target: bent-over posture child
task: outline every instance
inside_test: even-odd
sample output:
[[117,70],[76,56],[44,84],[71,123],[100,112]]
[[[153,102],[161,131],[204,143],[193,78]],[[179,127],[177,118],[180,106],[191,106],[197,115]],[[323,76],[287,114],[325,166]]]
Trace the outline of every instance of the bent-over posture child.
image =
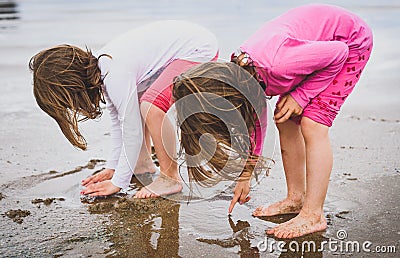
[[155,173],[156,169],[151,159],[150,138],[151,136],[160,164],[160,175],[153,182],[136,193],[135,197],[144,198],[170,194],[182,191],[182,184],[178,174],[175,150],[175,133],[165,113],[172,104],[171,97],[171,86],[174,77],[200,62],[207,62],[216,58],[218,53],[217,40],[213,34],[201,26],[189,22],[172,20],[155,22],[132,30],[115,38],[94,54],[89,50],[84,50],[74,46],[66,45],[57,46],[41,51],[30,60],[30,68],[33,74],[34,95],[40,108],[56,120],[66,138],[75,146],[81,149],[86,149],[86,142],[78,127],[78,121],[98,118],[102,113],[100,104],[105,102],[110,114],[112,124],[111,133],[112,144],[111,155],[107,161],[106,168],[97,174],[82,180],[82,184],[86,188],[80,193],[94,196],[109,195],[129,186],[132,174]]
[[[281,151],[287,186],[287,196],[283,200],[265,207],[259,207],[253,212],[253,216],[271,216],[279,214],[296,213],[296,217],[267,231],[279,238],[291,238],[323,230],[328,226],[323,213],[323,206],[327,191],[333,160],[328,132],[341,107],[354,88],[370,56],[373,44],[371,31],[367,24],[357,15],[339,7],[314,4],[295,8],[266,23],[241,45],[238,51],[232,55],[232,61],[252,73],[264,88],[267,96],[280,96],[276,106],[274,118],[279,131]],[[187,94],[208,92],[225,93],[224,88],[231,88],[230,84],[205,81],[199,78],[216,78],[229,75],[234,76],[238,73],[231,64],[215,64],[209,63],[201,65],[182,74],[176,82],[173,93],[176,103]],[[249,183],[245,184],[242,180],[237,183],[229,210],[231,212],[236,202],[244,203],[249,200]],[[213,132],[213,128],[206,128],[210,121],[214,121],[215,117],[202,114],[194,114],[202,117],[204,132],[213,134],[216,142],[229,143],[224,134]],[[193,128],[180,121],[182,133],[182,146],[188,154],[197,148],[199,141],[194,140],[189,144],[185,144],[184,135],[190,135]],[[254,116],[254,109],[239,109],[244,119]],[[215,160],[211,159],[206,166],[213,169]],[[254,94],[264,97],[254,88]],[[182,108],[177,106],[178,118]],[[208,100],[205,96],[201,101],[205,104]],[[216,154],[223,146],[217,145]],[[219,90],[211,87],[218,84]],[[251,145],[249,153],[255,146]],[[198,169],[192,173],[200,173]]]

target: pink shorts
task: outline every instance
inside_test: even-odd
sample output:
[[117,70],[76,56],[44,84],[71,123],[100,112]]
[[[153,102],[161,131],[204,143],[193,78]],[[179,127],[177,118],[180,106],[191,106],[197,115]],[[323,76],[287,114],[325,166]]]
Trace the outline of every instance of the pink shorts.
[[372,37],[367,47],[360,51],[360,49],[352,51],[352,49],[349,50],[349,55],[342,69],[327,88],[318,95],[305,107],[301,116],[291,118],[294,122],[300,123],[301,117],[307,117],[318,123],[331,127],[341,107],[344,103],[346,99],[350,94],[359,80],[362,72],[368,61],[369,60],[373,44],[372,43]]
[[[342,69],[327,88],[318,95],[304,108],[303,113],[299,116],[289,118],[298,124],[300,124],[302,117],[307,117],[318,123],[331,127],[341,107],[354,88],[360,78],[361,74],[369,59],[371,54],[373,44],[371,35],[368,45],[363,49],[349,50],[349,55]],[[266,132],[266,118],[261,118],[264,123],[257,121],[255,131],[252,136],[252,140],[254,145],[253,154],[261,156],[264,143],[264,139]]]
[[[140,102],[148,102],[156,106],[166,113],[173,104],[172,93],[173,79],[190,68],[200,63],[181,59],[176,59],[166,66],[160,75],[143,94],[140,98]],[[218,52],[215,57],[210,61],[216,61],[218,57]]]

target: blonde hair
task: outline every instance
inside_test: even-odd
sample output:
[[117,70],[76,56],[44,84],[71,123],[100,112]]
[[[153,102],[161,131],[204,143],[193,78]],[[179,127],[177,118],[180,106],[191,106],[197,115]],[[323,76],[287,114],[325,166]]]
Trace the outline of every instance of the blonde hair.
[[[254,144],[250,136],[254,130],[257,119],[266,104],[263,90],[251,74],[234,63],[209,62],[196,66],[177,77],[174,83],[173,91],[180,133],[181,152],[185,154],[186,162],[189,158],[194,164],[188,164],[189,181],[197,182],[203,186],[211,186],[217,183],[222,179],[235,179],[240,175],[244,179],[251,175],[260,157],[253,154]],[[232,156],[246,162],[232,162]],[[239,125],[244,122],[244,127]],[[189,157],[196,157],[194,160]]]
[[33,74],[33,90],[36,101],[40,108],[55,120],[58,124],[62,132],[71,144],[85,151],[87,145],[86,140],[80,132],[78,126],[78,122],[97,118],[102,115],[102,110],[99,103],[105,103],[102,92],[103,80],[98,64],[98,60],[89,49],[83,50],[77,47],[69,45],[60,45],[42,51],[31,58],[29,63],[29,67]]

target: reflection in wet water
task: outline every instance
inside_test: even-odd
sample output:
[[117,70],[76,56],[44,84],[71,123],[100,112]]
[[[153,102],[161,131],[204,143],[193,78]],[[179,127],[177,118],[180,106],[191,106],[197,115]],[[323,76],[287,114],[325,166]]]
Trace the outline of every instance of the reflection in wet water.
[[250,230],[250,223],[246,221],[239,220],[235,223],[229,215],[228,220],[229,224],[233,232],[231,237],[224,239],[213,239],[197,238],[198,241],[210,244],[215,244],[222,247],[227,248],[231,248],[237,246],[239,246],[240,249],[238,253],[241,257],[258,257],[260,256],[258,248],[254,246],[252,246],[251,241],[254,237]]
[[106,230],[108,233],[109,249],[104,252],[109,256],[114,257],[178,257],[179,247],[179,214],[180,204],[174,201],[160,198],[146,199],[120,198],[116,203],[106,202],[100,202],[89,206],[89,211],[93,213],[105,212],[109,214],[109,221],[106,226]]
[[181,194],[174,195],[167,199],[161,198],[139,199],[133,198],[134,194],[142,187],[151,183],[154,175],[146,173],[142,175],[137,175],[132,178],[129,190],[124,194],[121,193],[106,197],[97,197],[89,200],[88,197],[81,197],[82,203],[90,203],[87,207],[88,211],[93,214],[101,214],[108,215],[108,221],[105,225],[108,238],[109,248],[104,251],[106,255],[112,257],[178,257],[179,247],[179,214],[180,204],[178,200],[182,198]]
[[[263,257],[268,254],[276,257],[280,257],[284,258],[289,257],[304,257],[317,258],[322,257],[327,248],[326,245],[329,239],[324,236],[324,232],[318,232],[305,236],[293,239],[279,239],[272,236],[263,235],[263,240],[260,241],[260,236],[254,224],[252,226],[249,221],[240,220],[234,221],[229,215],[228,219],[229,225],[232,230],[230,237],[220,238],[196,238],[200,242],[212,245],[216,245],[226,249],[238,248],[237,254],[241,257]],[[261,220],[272,222],[276,224],[284,223],[294,217],[296,215],[277,215],[279,216],[266,217],[262,217]]]

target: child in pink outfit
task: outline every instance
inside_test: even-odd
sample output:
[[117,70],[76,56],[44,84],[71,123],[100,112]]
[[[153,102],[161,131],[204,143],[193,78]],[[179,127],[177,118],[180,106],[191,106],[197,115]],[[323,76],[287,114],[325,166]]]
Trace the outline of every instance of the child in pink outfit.
[[[323,205],[326,195],[333,161],[328,132],[342,105],[354,88],[370,56],[372,48],[372,33],[367,24],[358,16],[342,8],[328,5],[313,4],[303,6],[290,10],[284,14],[266,23],[241,45],[237,53],[232,54],[232,59],[242,66],[253,66],[256,72],[256,76],[265,87],[265,94],[271,96],[280,95],[275,111],[274,118],[279,130],[283,163],[287,182],[287,197],[283,200],[267,207],[259,207],[253,212],[253,216],[269,216],[288,213],[298,213],[297,217],[266,232],[280,238],[291,238],[326,229],[326,222],[323,212]],[[252,153],[259,155],[262,148],[266,125],[265,119],[261,118],[256,129],[256,145]],[[237,201],[242,203],[247,201],[248,187],[238,183],[235,189],[235,196],[231,204],[230,212]]]
[[[314,121],[330,127],[344,102],[360,78],[361,73],[369,58],[372,48],[372,33],[368,26],[360,17],[341,8],[327,5],[307,5],[293,9],[271,21],[266,23],[241,45],[240,51],[248,54],[258,73],[267,86],[265,91],[268,96],[283,95],[289,94],[300,106],[304,110],[300,116],[290,118],[295,121],[300,122],[301,117],[308,117]],[[257,137],[259,146],[263,137]],[[287,119],[290,114],[286,114]]]
[[[237,53],[232,54],[232,62],[208,62],[187,70],[174,81],[173,95],[180,127],[181,147],[188,156],[195,156],[193,166],[188,167],[189,176],[196,182],[211,181],[218,177],[232,178],[232,172],[240,171],[228,211],[230,214],[237,203],[243,204],[250,200],[250,180],[260,156],[266,127],[265,110],[260,113],[265,106],[265,95],[280,97],[277,103],[274,118],[279,133],[281,152],[287,187],[287,195],[285,199],[266,207],[259,207],[253,212],[253,216],[272,216],[281,214],[296,213],[296,217],[267,231],[279,238],[291,238],[301,236],[326,229],[327,224],[323,211],[323,206],[327,192],[333,159],[329,136],[329,130],[342,105],[355,86],[369,58],[372,48],[372,34],[366,23],[355,14],[336,6],[313,4],[295,8],[265,24],[241,45]],[[225,112],[238,111],[246,126],[245,130],[240,128],[239,123],[227,121],[224,113],[220,117],[206,110]],[[207,133],[212,141],[214,151],[210,159],[210,147],[204,151],[199,139]],[[253,76],[259,83],[250,83],[249,76]],[[231,106],[219,105],[225,101],[230,101]],[[187,110],[196,111],[200,109],[205,112],[191,112],[189,117]],[[231,164],[227,165],[231,157],[237,157]],[[195,97],[189,101],[184,99],[189,96]],[[252,140],[247,142],[249,132]]]

